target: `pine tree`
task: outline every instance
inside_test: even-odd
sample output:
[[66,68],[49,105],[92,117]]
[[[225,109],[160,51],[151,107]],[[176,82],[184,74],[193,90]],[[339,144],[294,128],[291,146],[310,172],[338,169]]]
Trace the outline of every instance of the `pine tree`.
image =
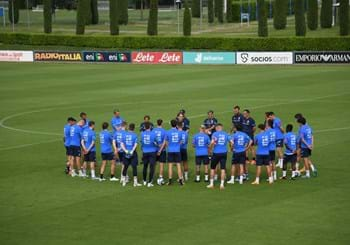
[[158,0],[150,0],[150,9],[148,23],[147,30],[147,34],[150,35],[157,35],[158,33]]
[[258,36],[263,37],[267,37],[268,35],[267,17],[267,9],[264,0],[257,0],[258,10]]
[[214,0],[208,0],[208,23],[213,23],[214,21]]
[[43,6],[44,24],[44,33],[51,33],[52,31],[52,1],[50,0],[44,0],[43,2]]
[[118,14],[117,7],[118,9],[117,2],[119,0],[109,0],[109,8],[110,26],[110,34],[113,35],[119,35],[119,29],[118,18]]
[[99,20],[98,5],[98,0],[91,0],[91,8],[92,18],[91,23],[95,25],[98,24]]
[[202,0],[192,0],[191,8],[192,16],[195,18],[200,18],[200,1]]
[[78,0],[77,11],[77,15],[76,30],[76,34],[80,35],[85,33],[85,26],[87,22],[88,14],[90,11],[91,6],[90,5],[90,1],[86,0]]
[[233,21],[232,5],[232,0],[226,0],[226,20],[228,23],[232,23]]
[[309,29],[312,30],[316,30],[318,27],[318,0],[308,0],[308,4],[307,19],[307,24]]
[[320,19],[321,19],[320,23],[322,28],[331,28],[332,26],[332,16],[333,18],[332,9],[332,0],[322,0],[321,13]]
[[285,0],[275,0],[274,3],[274,13],[273,20],[274,28],[277,30],[285,29],[286,28],[287,20],[287,14],[288,2]]
[[341,36],[345,36],[349,34],[349,0],[340,0],[339,15],[340,34]]
[[128,23],[128,0],[118,0],[118,14],[119,24],[122,25],[127,25]]
[[306,34],[306,30],[305,15],[304,4],[304,0],[295,0],[294,6],[295,18],[295,26],[296,36],[305,36]]
[[186,36],[191,36],[191,11],[188,6],[187,0],[185,0],[185,7],[183,21],[183,35]]
[[223,1],[225,0],[217,0],[218,8],[217,12],[218,11],[217,15],[218,21],[219,23],[223,23],[224,21],[224,10]]

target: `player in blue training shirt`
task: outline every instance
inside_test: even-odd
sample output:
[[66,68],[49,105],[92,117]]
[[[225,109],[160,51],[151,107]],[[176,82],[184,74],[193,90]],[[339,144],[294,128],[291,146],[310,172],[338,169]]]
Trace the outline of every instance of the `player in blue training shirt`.
[[287,167],[288,163],[291,163],[292,167],[292,174],[291,179],[294,180],[297,175],[296,173],[296,169],[297,153],[296,154],[297,148],[297,136],[292,132],[293,130],[293,125],[289,124],[286,127],[286,132],[284,136],[284,142],[285,148],[283,164],[283,173],[281,179],[287,179]]
[[173,165],[174,164],[176,164],[179,181],[179,185],[184,185],[182,172],[180,161],[181,163],[181,155],[180,151],[181,145],[181,132],[175,127],[182,125],[182,122],[178,122],[175,120],[171,120],[171,129],[167,131],[166,138],[165,138],[167,146],[168,156],[168,170],[169,180],[168,185],[172,185]]
[[[125,154],[122,148],[121,147],[121,143],[123,136],[126,131],[125,129],[127,128],[127,122],[123,121],[125,122],[122,122],[121,127],[118,128],[118,130],[114,131],[113,136],[113,148],[115,156],[115,159],[117,164],[121,164],[122,167],[121,172],[121,180],[122,178],[122,171],[124,166],[123,161],[124,156]],[[126,182],[128,182],[128,176],[126,176]]]
[[105,180],[104,175],[105,168],[108,161],[110,161],[111,167],[111,172],[110,181],[116,181],[120,180],[115,177],[115,158],[112,146],[113,140],[112,134],[108,131],[109,124],[105,121],[102,125],[102,130],[99,135],[100,141],[101,154],[102,162],[100,170],[100,181],[104,181]]
[[251,117],[250,116],[250,111],[247,109],[246,108],[243,112],[242,128],[242,132],[246,133],[253,141],[253,142],[252,146],[248,149],[247,154],[247,161],[245,165],[245,173],[248,174],[249,153],[250,152],[252,158],[251,163],[251,164],[255,164],[256,162],[255,156],[256,156],[254,145],[254,134],[256,129],[256,125],[255,120]]
[[157,182],[159,185],[163,185],[165,183],[164,180],[163,176],[164,172],[164,165],[166,162],[167,155],[166,154],[165,139],[167,131],[162,127],[163,121],[162,119],[158,119],[157,122],[157,127],[153,129],[154,134],[155,132],[157,145],[158,146],[157,151],[157,156],[156,161],[159,162],[159,179],[158,177]]
[[83,134],[81,143],[84,155],[83,172],[84,176],[87,177],[86,171],[87,169],[87,164],[90,163],[91,178],[93,179],[97,179],[95,175],[96,152],[96,146],[95,148],[96,142],[96,135],[94,131],[95,126],[95,122],[93,121],[89,121],[88,126],[89,124],[89,127],[83,131]]
[[67,159],[65,171],[66,174],[69,174],[70,170],[70,146],[70,128],[75,120],[74,118],[70,117],[67,119],[67,123],[64,127],[64,132],[63,137],[64,145],[66,149],[66,157]]
[[84,121],[84,125],[82,127],[83,131],[89,127],[89,121],[91,121],[87,118],[87,114],[85,112],[81,112],[80,115],[81,120],[82,120]]
[[251,184],[255,185],[259,185],[260,181],[261,169],[262,166],[266,166],[269,183],[272,184],[273,182],[273,178],[271,175],[270,159],[269,154],[269,147],[270,139],[269,135],[265,130],[265,125],[263,124],[259,124],[258,127],[260,129],[260,133],[255,136],[254,140],[257,147],[256,154],[256,169],[257,167],[256,174],[256,180]]
[[276,152],[275,154],[276,148],[276,131],[273,127],[273,120],[269,119],[266,122],[266,132],[268,133],[269,137],[269,149],[270,163],[272,176],[275,182],[276,179],[277,181],[277,172],[275,162],[275,158]]
[[70,163],[70,174],[73,178],[77,175],[74,168],[75,164],[79,172],[79,177],[83,177],[83,173],[82,173],[80,160],[81,158],[81,148],[82,128],[83,124],[84,126],[84,122],[85,121],[81,120],[76,125],[76,120],[74,118],[72,124],[70,128],[69,141],[70,147],[69,145]]
[[227,146],[230,140],[230,136],[225,132],[223,130],[223,125],[219,122],[216,127],[216,132],[213,134],[210,146],[210,149],[214,149],[212,151],[213,153],[211,163],[210,180],[210,184],[206,187],[213,189],[214,187],[214,178],[215,170],[218,164],[220,163],[221,174],[221,178],[220,189],[222,190],[224,189],[224,185],[226,173],[227,150]]
[[199,129],[199,133],[193,136],[192,141],[192,146],[194,147],[195,151],[196,176],[195,182],[200,182],[200,168],[202,164],[204,165],[205,181],[206,182],[210,181],[209,180],[209,171],[208,167],[209,163],[209,153],[210,137],[205,133],[207,128],[205,125],[201,125]]
[[253,142],[252,140],[246,133],[242,132],[242,125],[237,123],[234,127],[234,132],[231,137],[230,141],[233,153],[232,160],[231,175],[231,179],[226,183],[230,184],[234,184],[235,180],[235,174],[237,166],[239,165],[239,183],[243,185],[244,175],[244,167],[246,159],[246,152],[252,144]]
[[117,130],[117,129],[121,127],[124,120],[120,115],[120,113],[119,109],[115,109],[113,113],[114,113],[114,115],[112,119],[111,118],[111,123],[113,130],[113,132]]
[[154,127],[153,123],[151,122],[150,121],[150,117],[149,115],[145,115],[144,118],[144,123],[143,121],[140,125],[140,132],[142,132],[146,130],[145,128],[145,124],[148,123],[150,124],[150,130],[152,131]]
[[179,123],[178,124],[177,129],[180,131],[181,135],[181,142],[182,142],[180,147],[181,159],[181,163],[183,164],[184,178],[185,181],[188,181],[188,155],[187,151],[188,141],[188,132],[183,130],[183,124]]
[[135,128],[135,124],[130,122],[128,131],[124,134],[122,139],[121,146],[123,150],[125,153],[123,161],[124,161],[124,167],[122,173],[122,185],[126,187],[127,180],[126,182],[127,171],[130,165],[132,166],[133,176],[134,181],[133,186],[138,187],[142,185],[138,183],[137,175],[138,155],[136,151],[136,149],[138,145],[138,138],[135,132],[134,133]]
[[304,118],[299,118],[297,121],[300,127],[299,130],[299,134],[301,153],[301,157],[304,161],[305,173],[305,176],[302,177],[310,178],[310,167],[313,172],[315,177],[316,175],[317,177],[317,171],[310,159],[311,153],[313,149],[313,147],[314,141],[312,128],[306,123],[306,119]]
[[[157,146],[156,135],[152,130],[151,132],[151,126],[150,122],[145,122],[144,127],[145,131],[142,132],[140,141],[141,145],[141,149],[143,153],[142,159],[143,163],[143,182],[144,186],[151,187],[153,187],[153,179],[155,170],[156,160],[156,155],[158,148]],[[147,177],[148,165],[150,169],[149,172],[149,178],[147,183]]]
[[272,120],[273,120],[273,129],[275,130],[276,134],[276,149],[278,157],[278,162],[276,166],[282,168],[283,166],[283,146],[284,134],[284,130],[282,126],[282,120],[275,116],[274,112],[269,112],[269,119]]

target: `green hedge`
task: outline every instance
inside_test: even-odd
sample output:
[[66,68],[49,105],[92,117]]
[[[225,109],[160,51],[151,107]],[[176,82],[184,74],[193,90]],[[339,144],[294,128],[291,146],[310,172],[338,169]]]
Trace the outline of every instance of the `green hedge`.
[[104,49],[105,48],[113,48],[121,50],[130,49],[136,50],[141,49],[154,49],[161,50],[165,49],[182,50],[205,50],[260,51],[272,51],[303,50],[318,51],[337,50],[341,51],[350,50],[350,37],[304,38],[293,37],[283,38],[236,38],[192,37],[155,37],[141,36],[137,37],[119,36],[85,36],[77,35],[35,34],[13,33],[0,33],[0,43],[9,45],[10,44],[41,46],[59,45],[62,46],[96,48]]

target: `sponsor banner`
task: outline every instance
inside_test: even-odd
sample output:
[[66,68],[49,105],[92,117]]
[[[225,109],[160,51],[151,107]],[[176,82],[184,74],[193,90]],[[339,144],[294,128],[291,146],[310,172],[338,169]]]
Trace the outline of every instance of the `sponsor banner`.
[[183,55],[183,64],[235,64],[236,62],[236,53],[234,52],[184,52]]
[[113,62],[130,63],[131,61],[131,56],[130,52],[117,52],[105,51],[101,52],[97,51],[84,51],[83,54],[83,60],[86,62]]
[[291,52],[237,52],[237,64],[293,64],[293,53]]
[[33,62],[33,52],[31,51],[22,51],[4,50],[0,50],[0,62]]
[[83,61],[81,52],[69,51],[34,51],[34,60],[37,61],[59,61],[68,62],[79,62]]
[[342,52],[295,52],[294,55],[294,59],[295,63],[305,63],[303,64],[312,63],[325,63],[329,64],[344,63],[350,63],[350,53],[349,51],[346,51]]
[[139,64],[182,64],[183,59],[182,52],[144,52],[140,51],[142,52],[132,52],[132,63]]

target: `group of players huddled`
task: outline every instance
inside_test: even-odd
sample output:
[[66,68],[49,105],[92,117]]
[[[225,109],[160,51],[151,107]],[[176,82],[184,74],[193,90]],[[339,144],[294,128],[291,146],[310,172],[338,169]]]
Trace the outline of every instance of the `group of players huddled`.
[[[96,138],[95,127],[95,122],[88,119],[85,112],[80,113],[80,120],[69,117],[64,129],[64,142],[67,158],[66,173],[72,176],[88,177],[87,170],[89,164],[91,178],[101,181],[105,181],[104,174],[107,163],[110,162],[111,172],[110,181],[119,181],[115,174],[115,167],[121,164],[121,173],[120,182],[124,187],[129,182],[128,169],[130,165],[132,169],[134,187],[143,186],[138,181],[138,173],[137,168],[139,161],[136,147],[141,146],[143,169],[143,185],[149,187],[154,186],[156,163],[159,162],[159,177],[156,181],[158,185],[173,185],[173,165],[177,166],[178,184],[183,185],[189,178],[188,156],[187,151],[189,140],[190,122],[182,108],[174,119],[170,121],[171,129],[167,130],[163,128],[163,119],[158,119],[155,126],[150,122],[150,116],[146,115],[139,128],[141,132],[139,136],[135,133],[135,123],[128,124],[121,116],[119,110],[114,110],[114,115],[110,123],[102,122],[102,129]],[[241,114],[239,105],[233,108],[232,127],[229,133],[225,132],[223,126],[214,116],[214,111],[208,111],[208,116],[199,128],[199,132],[192,137],[191,143],[195,151],[195,182],[201,182],[200,167],[204,165],[204,181],[209,183],[206,188],[214,188],[214,181],[218,180],[218,174],[220,174],[220,189],[224,189],[225,183],[233,185],[236,181],[240,184],[249,179],[249,164],[256,165],[256,177],[252,185],[260,184],[261,168],[266,167],[268,177],[267,181],[271,184],[277,180],[277,167],[282,168],[282,175],[280,179],[287,180],[287,164],[291,163],[291,180],[295,180],[297,177],[310,178],[310,171],[317,177],[317,171],[310,158],[314,142],[312,129],[306,122],[305,117],[298,112],[294,117],[299,126],[298,134],[293,133],[293,124],[288,124],[284,130],[281,120],[272,112],[266,112],[264,123],[257,125],[258,133],[254,136],[256,129],[255,120],[250,117],[250,111],[246,109]],[[96,176],[96,145],[98,137],[102,161],[99,171],[99,177]],[[226,176],[226,166],[228,151],[232,151],[231,177]],[[168,182],[164,178],[164,166],[167,162],[168,166]],[[302,158],[304,166],[302,170],[298,168]],[[83,152],[83,160],[81,164],[81,156]],[[111,125],[112,132],[108,130]],[[302,177],[301,172],[306,172]]]

